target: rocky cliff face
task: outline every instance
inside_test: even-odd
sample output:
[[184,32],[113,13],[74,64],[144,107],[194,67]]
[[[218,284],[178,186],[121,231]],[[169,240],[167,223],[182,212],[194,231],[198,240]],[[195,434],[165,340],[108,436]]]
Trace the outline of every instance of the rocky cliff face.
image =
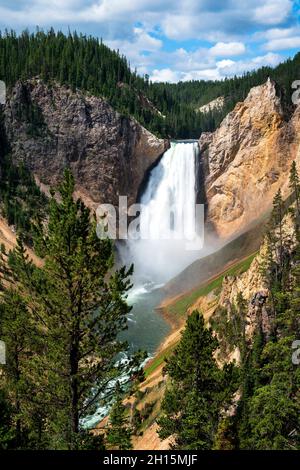
[[[267,336],[270,332],[273,318],[268,303],[270,292],[264,276],[262,274],[262,268],[267,255],[267,249],[266,240],[264,240],[258,253],[253,260],[248,270],[238,275],[229,275],[224,277],[220,291],[216,289],[211,292],[206,296],[198,298],[194,304],[189,309],[189,313],[197,309],[203,311],[205,317],[209,319],[212,316],[221,308],[227,310],[228,315],[236,301],[238,294],[241,293],[247,304],[247,324],[246,333],[251,340],[258,321],[261,322],[262,330]],[[284,217],[282,228],[283,248],[286,258],[290,258],[295,249],[297,242],[293,217],[289,213]]]
[[262,327],[265,333],[268,333],[270,327],[269,314],[266,308],[266,304],[269,296],[269,292],[260,271],[262,262],[261,255],[258,255],[253,261],[248,271],[238,276],[228,276],[224,278],[220,295],[218,302],[218,307],[222,307],[230,311],[231,307],[236,303],[238,293],[242,293],[243,297],[247,302],[248,307],[247,322],[248,322],[247,331],[248,335],[251,336],[255,328],[258,317],[260,317],[262,321]]
[[70,166],[76,179],[77,191],[89,206],[95,207],[100,203],[118,204],[118,195],[127,195],[129,204],[136,200],[137,193],[146,171],[168,147],[168,142],[157,138],[145,129],[133,119],[121,116],[103,99],[83,94],[55,84],[48,86],[39,79],[17,83],[8,100],[5,110],[5,121],[7,136],[11,146],[14,161],[22,160],[32,171],[43,187],[55,184],[59,181],[66,166]]
[[[267,336],[271,331],[272,314],[267,307],[267,303],[270,293],[261,271],[263,260],[266,256],[266,244],[264,241],[258,254],[254,259],[249,269],[244,273],[238,276],[228,276],[224,278],[221,291],[218,300],[218,306],[226,308],[229,311],[231,307],[236,301],[238,293],[242,294],[248,305],[247,318],[248,323],[247,332],[250,338],[251,338],[258,320],[261,322],[262,330]],[[288,213],[284,218],[282,228],[283,248],[286,258],[290,258],[294,250],[297,243],[293,217]]]
[[216,109],[218,110],[222,109],[225,103],[225,99],[224,96],[221,96],[217,98],[204,105],[199,108],[198,109],[199,112],[204,113],[208,113]]
[[204,133],[201,137],[199,143],[205,170],[208,207],[208,219],[218,234],[223,237],[229,237],[234,233],[241,231],[251,222],[257,219],[269,209],[276,191],[281,187],[284,196],[288,194],[288,176],[291,163],[295,158],[300,163],[299,151],[300,139],[300,110],[298,106],[292,118],[287,122],[282,109],[280,99],[277,95],[275,83],[269,79],[265,84],[252,89],[244,102],[238,103],[233,111],[227,115],[217,130],[213,133]]

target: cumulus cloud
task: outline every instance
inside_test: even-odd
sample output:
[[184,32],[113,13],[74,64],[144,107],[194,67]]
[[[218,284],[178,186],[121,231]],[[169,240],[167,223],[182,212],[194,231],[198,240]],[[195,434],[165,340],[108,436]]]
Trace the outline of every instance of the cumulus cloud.
[[272,25],[276,25],[281,23],[286,20],[292,9],[293,5],[292,0],[267,0],[261,5],[257,6],[254,10],[254,19],[258,22],[263,24]]
[[240,75],[244,73],[258,68],[264,66],[269,66],[273,67],[277,65],[281,62],[282,58],[279,54],[272,53],[268,53],[268,54],[261,56],[254,57],[254,58],[236,61],[221,61],[217,63],[217,67],[220,74],[220,78],[223,78],[227,76]]
[[164,68],[162,69],[154,69],[150,77],[152,82],[177,82],[181,80],[182,78],[182,73],[179,71],[174,71],[169,68]]
[[228,1],[216,6],[216,2],[212,2],[215,8],[209,8],[204,6],[202,1],[197,8],[197,0],[189,2],[189,8],[184,8],[185,1],[182,9],[172,8],[165,16],[162,20],[162,26],[166,34],[173,39],[187,39],[191,37],[205,38],[214,41],[231,40],[244,34],[250,33],[257,24],[262,25],[272,25],[276,26],[285,22],[291,13],[293,4],[292,0],[252,0]]
[[[33,29],[37,24],[42,27],[69,28],[101,36],[110,47],[117,49],[128,57],[133,68],[137,68],[139,73],[150,73],[153,80],[175,81],[200,78],[209,79],[222,78],[227,74],[241,73],[248,69],[258,67],[266,61],[271,65],[277,63],[280,57],[275,51],[293,49],[300,46],[299,40],[300,36],[296,20],[292,17],[293,0],[215,0],[51,0],[1,0],[0,13],[0,28],[15,28],[19,31],[28,27]],[[259,55],[259,48],[264,51],[263,55]]]
[[189,66],[184,69],[181,67],[181,63],[174,61],[173,68],[155,69],[149,78],[154,82],[163,81],[173,82],[195,80],[219,80],[236,75],[241,75],[246,72],[253,70],[262,66],[269,66],[273,67],[279,64],[282,58],[279,54],[271,53],[267,53],[267,54],[249,59],[241,60],[224,59],[216,62],[213,65],[207,62],[203,62],[200,68],[198,62],[189,61]]
[[270,40],[277,39],[294,36],[300,34],[300,29],[297,25],[296,27],[282,28],[272,28],[262,32],[258,32],[253,35],[253,38],[259,40]]
[[287,37],[278,39],[274,39],[265,44],[264,48],[271,51],[278,50],[284,50],[291,49],[300,48],[300,34],[299,36]]
[[240,42],[232,42],[226,43],[222,42],[218,42],[217,44],[210,49],[210,53],[214,56],[220,57],[224,56],[224,57],[240,55],[244,53],[245,53],[246,49],[244,44]]
[[265,41],[263,45],[263,49],[267,51],[275,51],[293,49],[300,47],[300,26],[285,28],[273,28],[261,33],[255,35],[255,39]]
[[271,28],[261,32],[256,33],[252,36],[254,41],[263,41],[262,49],[266,51],[270,51],[291,50],[296,48],[300,48],[300,26],[296,25],[291,27],[283,28]]
[[152,36],[144,29],[140,27],[135,27],[133,30],[133,35],[131,40],[110,40],[106,41],[106,44],[113,49],[118,50],[120,53],[125,55],[131,64],[137,68],[138,73],[143,74],[147,73],[149,68],[153,66],[155,62],[154,58],[161,49],[163,45],[163,41]]
[[22,23],[46,25],[50,23],[71,23],[75,21],[103,23],[108,21],[129,23],[141,21],[153,26],[159,24],[166,35],[175,38],[193,38],[206,35],[211,35],[214,30],[219,34],[236,36],[242,29],[250,29],[255,23],[277,25],[285,21],[291,12],[293,4],[292,0],[236,0],[163,0],[54,0],[50,2],[46,0],[9,1],[2,0],[0,10],[2,22],[10,21],[11,26]]

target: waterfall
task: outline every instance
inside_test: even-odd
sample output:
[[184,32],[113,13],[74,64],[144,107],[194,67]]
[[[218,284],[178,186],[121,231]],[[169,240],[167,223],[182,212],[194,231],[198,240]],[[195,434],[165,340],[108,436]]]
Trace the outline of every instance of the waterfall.
[[[197,142],[172,142],[171,147],[167,150],[158,164],[150,173],[148,182],[140,201],[142,206],[139,222],[139,239],[129,241],[129,249],[135,266],[136,276],[145,281],[149,281],[163,283],[178,273],[198,257],[199,251],[202,247],[202,240],[198,232],[198,223],[196,211],[196,170],[199,150]],[[188,242],[193,241],[193,249],[189,248]]]

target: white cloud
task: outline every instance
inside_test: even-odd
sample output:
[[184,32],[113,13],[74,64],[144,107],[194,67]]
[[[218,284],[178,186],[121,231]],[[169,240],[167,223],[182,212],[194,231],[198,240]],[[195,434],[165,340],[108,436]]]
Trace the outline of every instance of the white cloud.
[[197,18],[190,15],[181,14],[177,14],[171,13],[173,14],[167,14],[162,20],[162,27],[167,37],[178,40],[182,39],[186,39],[191,37],[191,31],[195,32],[193,33],[197,38]]
[[182,79],[183,81],[196,80],[219,80],[221,77],[218,69],[216,68],[210,68],[212,69],[194,70],[187,73],[186,73]]
[[225,59],[225,60],[220,61],[216,64],[219,69],[222,69],[234,66],[237,63],[234,61],[229,59]]
[[269,41],[264,45],[264,49],[267,50],[271,51],[278,50],[286,50],[296,48],[300,48],[300,34],[299,36],[287,37],[280,38],[278,39],[274,39]]
[[217,80],[221,78],[218,68],[205,69],[201,70],[192,70],[188,72],[184,72],[177,70],[173,70],[169,68],[165,68],[163,69],[155,69],[150,76],[150,80],[153,82],[167,82],[176,83],[180,81],[201,80]]
[[267,65],[272,67],[277,65],[282,59],[280,55],[272,53],[269,53],[262,56],[258,56],[250,59],[236,61],[229,59],[224,59],[215,63],[214,66],[205,68],[205,63],[202,68],[197,69],[197,64],[194,63],[195,68],[191,68],[184,71],[178,67],[179,64],[174,63],[173,68],[155,69],[150,77],[152,81],[164,81],[173,82],[204,79],[202,80],[218,80],[236,75],[241,75],[245,72]]
[[131,40],[110,40],[105,42],[110,48],[121,51],[119,52],[125,55],[133,67],[137,68],[138,73],[143,74],[147,73],[150,67],[155,65],[155,57],[162,47],[163,44],[161,40],[150,35],[147,31],[140,27],[135,27],[133,31],[133,36]]
[[135,27],[133,31],[136,37],[135,43],[139,46],[140,50],[151,51],[155,51],[161,48],[163,44],[161,40],[154,37],[150,35],[147,31],[140,27]]
[[168,10],[172,4],[172,0],[164,0],[163,6],[161,0],[60,0],[49,1],[47,0],[28,0],[26,3],[20,2],[19,8],[14,8],[14,1],[8,2],[4,2],[4,6],[0,6],[0,18],[11,23],[11,27],[17,24],[37,25],[35,24],[46,25],[57,23],[62,23],[69,24],[75,22],[90,22],[102,24],[108,21],[115,22],[133,23],[145,19],[154,13],[158,16],[161,10]]
[[300,26],[293,26],[295,27],[283,28],[272,28],[265,31],[254,34],[253,37],[254,41],[267,41],[262,45],[262,49],[268,51],[273,51],[286,50],[291,49],[300,48]]
[[237,75],[241,75],[248,71],[254,70],[260,67],[265,66],[269,66],[273,67],[277,65],[281,62],[282,58],[279,54],[269,53],[268,54],[261,56],[254,57],[254,58],[236,61],[223,61],[216,63],[222,77],[229,76]]
[[150,77],[151,81],[154,82],[177,82],[181,80],[182,78],[182,73],[177,71],[174,71],[169,68],[166,68],[162,69],[154,69]]
[[254,9],[254,19],[259,23],[269,25],[276,25],[281,23],[286,20],[291,11],[294,3],[290,0],[267,0],[261,5]]
[[[2,0],[0,10],[1,23],[9,22],[12,27],[16,25],[48,25],[58,23],[72,24],[76,22],[88,23],[89,22],[102,24],[105,28],[116,30],[113,25],[121,23],[132,26],[136,22],[142,22],[150,27],[159,25],[167,36],[174,39],[197,38],[210,38],[217,41],[239,36],[250,30],[254,23],[276,25],[281,24],[290,14],[292,6],[291,0],[233,0],[175,0],[54,0],[50,2],[46,0],[40,0],[14,1]],[[108,22],[112,24],[104,24]]]
[[220,5],[221,2],[206,2],[206,4],[211,3],[211,8],[205,7],[202,1],[197,8],[197,0],[193,0],[185,7],[186,2],[183,2],[182,8],[176,8],[177,1],[173,2],[175,7],[166,13],[161,22],[163,29],[168,37],[178,40],[183,39],[188,39],[192,37],[206,39],[213,41],[232,41],[236,38],[239,38],[251,32],[256,25],[269,25],[276,26],[280,25],[286,21],[291,13],[293,4],[292,0],[239,0],[225,1]]
[[232,42],[226,43],[222,42],[218,42],[215,46],[213,46],[210,50],[211,55],[218,57],[223,57],[234,56],[243,54],[246,50],[245,45],[241,42]]
[[289,28],[272,28],[265,31],[256,33],[253,35],[253,39],[258,40],[270,40],[277,39],[294,36],[300,34],[300,28],[298,27],[291,27]]

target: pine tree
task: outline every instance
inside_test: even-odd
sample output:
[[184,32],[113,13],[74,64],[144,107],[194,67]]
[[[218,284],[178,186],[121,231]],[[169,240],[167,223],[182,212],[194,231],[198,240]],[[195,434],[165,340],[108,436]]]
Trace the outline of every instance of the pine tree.
[[[285,237],[283,229],[285,210],[280,188],[273,199],[273,207],[266,237],[266,254],[262,271],[268,285],[270,292],[271,307],[275,318],[276,319],[280,313],[286,309],[287,304],[290,263],[289,259],[285,255]],[[275,337],[276,335],[276,331],[274,331]],[[276,327],[276,321],[274,326]]]
[[95,221],[88,210],[80,200],[73,201],[74,179],[70,172],[66,171],[64,180],[59,189],[60,199],[53,192],[50,204],[48,224],[39,223],[35,228],[34,245],[37,252],[43,259],[43,265],[38,268],[30,261],[21,241],[10,257],[7,273],[37,325],[42,349],[41,354],[34,356],[35,392],[47,414],[47,426],[52,448],[82,449],[82,434],[80,421],[92,411],[105,392],[109,382],[122,374],[138,369],[140,357],[135,357],[125,362],[116,362],[116,358],[119,353],[126,350],[127,345],[117,340],[118,333],[127,327],[126,316],[131,309],[126,302],[126,292],[131,286],[129,279],[132,270],[127,271],[124,267],[112,273],[113,248],[109,239],[101,240],[97,238]]
[[130,450],[132,447],[131,438],[132,432],[130,428],[128,416],[127,418],[126,413],[126,408],[123,403],[123,399],[119,383],[117,383],[115,394],[115,400],[109,416],[109,425],[106,438],[109,446],[113,449],[126,450]]
[[214,445],[212,450],[235,450],[237,445],[233,418],[227,417],[220,421],[215,437]]
[[14,430],[11,421],[11,416],[12,412],[9,401],[7,395],[4,390],[0,387],[0,451],[8,449],[13,447],[14,437]]
[[248,403],[248,422],[247,435],[243,444],[243,448],[263,450],[277,450],[300,449],[299,431],[300,433],[299,395],[300,379],[299,368],[295,368],[291,360],[291,338],[282,336],[277,342],[269,341],[264,348],[261,355],[263,359],[259,371],[261,379],[261,383],[255,387],[253,394]]
[[210,329],[205,328],[203,316],[195,310],[190,316],[180,342],[171,358],[167,361],[166,370],[170,378],[170,384],[165,394],[162,405],[163,416],[158,421],[160,427],[159,434],[162,439],[172,436],[174,449],[211,449],[218,424],[220,408],[224,403],[220,395],[222,379],[222,373],[218,368],[213,354],[219,344]]
[[299,217],[300,211],[300,184],[295,160],[294,162],[293,160],[290,172],[290,187],[293,192],[295,196],[297,214]]
[[[3,291],[0,306],[0,336],[5,341],[7,354],[6,364],[2,367],[3,391],[9,397],[10,421],[10,433],[13,437],[10,442],[10,446],[17,449],[24,448],[43,448],[46,440],[46,435],[43,435],[43,412],[36,401],[34,369],[34,364],[33,355],[37,355],[41,352],[38,339],[36,326],[24,300],[14,288],[8,288]],[[2,258],[6,255],[2,252]],[[27,396],[31,397],[30,402]]]
[[282,223],[283,225],[283,216],[284,212],[282,196],[280,188],[274,198],[273,203],[272,220],[274,225],[278,233],[276,242],[277,242],[278,247],[276,251],[274,251],[278,253],[277,260],[280,269],[282,270],[283,266],[283,231],[282,233],[283,228]]
[[236,337],[237,339],[236,344],[239,348],[241,355],[241,363],[244,363],[247,359],[248,348],[246,336],[247,318],[247,303],[243,296],[241,292],[239,292],[236,299],[236,304],[237,316],[235,328],[236,328]]

